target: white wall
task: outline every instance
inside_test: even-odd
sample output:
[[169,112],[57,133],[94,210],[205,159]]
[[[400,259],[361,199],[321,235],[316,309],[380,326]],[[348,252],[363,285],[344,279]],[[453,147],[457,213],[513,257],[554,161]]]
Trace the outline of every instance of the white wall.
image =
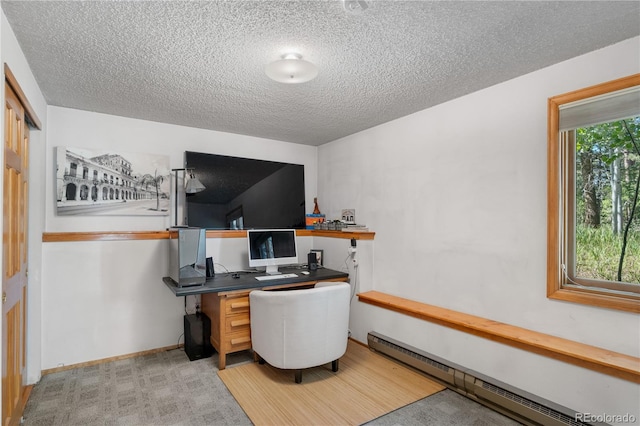
[[[181,167],[184,150],[305,163],[308,206],[316,194],[328,218],[339,217],[342,208],[355,208],[357,220],[376,231],[376,241],[359,242],[359,291],[375,289],[637,356],[640,352],[640,321],[636,315],[548,300],[545,296],[546,204],[546,101],[547,97],[639,72],[639,38],[574,59],[331,143],[318,149],[306,146],[54,107],[48,108],[3,13],[0,26],[2,61],[9,64],[44,125],[44,131],[32,133],[31,161],[28,383],[39,380],[39,370],[175,344],[181,331],[183,301],[166,290],[160,279],[165,273],[156,261],[166,255],[165,241],[41,243],[41,232],[154,230],[165,229],[172,218],[108,217],[59,217],[55,215],[55,172],[53,146],[69,146],[169,154],[171,167]],[[581,412],[616,414],[631,411],[639,418],[639,386],[384,310],[355,303],[350,326],[355,337],[364,342],[368,331],[375,330]],[[327,267],[343,270],[348,240],[304,239],[303,247],[324,248]],[[241,263],[242,240],[208,240],[207,250],[232,270]]]
[[46,232],[149,230],[164,229],[174,223],[174,214],[164,217],[127,216],[102,218],[93,216],[56,216],[55,211],[55,156],[54,147],[61,146],[95,149],[107,149],[118,152],[148,153],[169,156],[171,169],[184,167],[184,150],[303,164],[305,169],[306,206],[312,206],[317,184],[317,148],[309,146],[253,137],[126,118],[59,107],[48,107],[51,125],[48,130],[47,155]]
[[[578,341],[635,356],[640,356],[640,318],[634,314],[546,299],[546,126],[548,97],[640,72],[640,38],[634,38],[385,124],[319,147],[319,198],[328,217],[338,217],[342,208],[355,208],[357,221],[366,224],[375,232],[374,273],[364,287]],[[578,411],[613,414],[631,412],[640,420],[640,386],[371,306],[360,304],[354,308],[352,325],[355,338],[365,342],[367,332],[374,330]]]
[[[177,344],[182,331],[183,298],[176,298],[162,282],[162,277],[168,274],[167,256],[168,242],[152,240],[138,241],[44,243],[42,307],[43,330],[42,349],[42,370]],[[58,107],[48,107],[49,125],[46,155],[46,201],[43,206],[46,213],[46,232],[153,230],[163,229],[173,223],[173,216],[165,217],[59,216],[55,215],[55,146],[67,146],[129,152],[144,152],[169,155],[172,168],[181,167],[183,151],[187,150],[266,159],[305,164],[306,204],[312,207],[317,183],[317,148],[308,146],[254,138],[113,116]],[[334,269],[355,272],[347,251],[351,241],[344,239],[302,237],[298,239],[300,263],[305,263],[304,254],[312,248],[323,249],[325,266]],[[220,238],[207,240],[207,255],[214,257],[216,271],[248,269],[246,239]],[[354,284],[371,281],[373,241],[360,241],[357,256],[361,265],[353,276]],[[195,298],[188,297],[187,304],[190,310],[195,303]],[[69,342],[74,342],[74,349],[70,350]]]
[[[182,316],[184,312],[184,298],[176,298],[161,280],[168,274],[168,241],[139,241],[44,243],[42,307],[43,332],[42,347],[42,370],[177,344],[182,331]],[[154,230],[163,230],[173,223],[173,216],[160,217],[112,216],[56,216],[55,211],[55,147],[63,146],[110,150],[116,152],[137,152],[169,155],[171,168],[182,167],[185,150],[305,164],[306,203],[311,206],[316,193],[317,171],[317,148],[309,146],[139,120],[57,107],[48,107],[49,123],[45,165],[46,187],[45,202],[32,207],[46,210],[46,232]],[[247,268],[245,239],[224,239],[207,240],[207,255],[229,270]],[[311,247],[311,237],[306,237],[301,243],[302,247]],[[196,302],[189,297],[189,308]]]
[[[29,194],[29,206],[38,206],[29,210],[28,242],[29,250],[28,256],[29,268],[27,295],[27,370],[25,375],[28,382],[32,383],[38,380],[40,376],[41,352],[41,299],[40,295],[42,286],[41,273],[42,250],[41,243],[42,230],[44,229],[44,211],[42,207],[42,202],[44,190],[44,158],[46,139],[47,117],[46,102],[31,71],[13,32],[3,12],[0,18],[0,63],[7,64],[21,87],[42,125],[42,130],[38,131],[34,130],[30,131],[30,145],[29,158],[30,164],[29,179],[30,183]],[[0,123],[0,133],[4,134],[4,119]],[[0,173],[0,192],[4,187],[2,181],[4,176]],[[4,89],[1,90],[0,97],[4,106]],[[0,157],[4,164],[4,150],[0,150]],[[0,245],[0,259],[2,256],[2,249]],[[3,320],[0,315],[0,325]]]

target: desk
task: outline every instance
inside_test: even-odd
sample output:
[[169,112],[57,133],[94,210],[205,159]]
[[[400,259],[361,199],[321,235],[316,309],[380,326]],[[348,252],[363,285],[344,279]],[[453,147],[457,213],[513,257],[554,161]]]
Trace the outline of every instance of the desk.
[[211,319],[211,343],[219,354],[218,368],[222,371],[226,366],[226,355],[234,352],[251,349],[251,336],[249,306],[249,293],[254,290],[270,290],[311,287],[319,281],[348,281],[348,273],[322,268],[311,272],[307,275],[302,274],[303,269],[293,268],[279,268],[283,274],[296,273],[298,277],[259,281],[254,278],[260,274],[250,273],[239,273],[239,278],[233,278],[231,273],[217,274],[212,278],[208,278],[204,285],[191,287],[177,287],[171,279],[163,278],[164,283],[178,296],[201,295],[201,310]]

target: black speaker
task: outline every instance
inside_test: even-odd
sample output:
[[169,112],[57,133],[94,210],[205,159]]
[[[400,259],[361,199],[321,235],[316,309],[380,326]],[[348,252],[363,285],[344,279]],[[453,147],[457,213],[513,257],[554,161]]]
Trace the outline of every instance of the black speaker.
[[185,352],[191,361],[210,357],[213,353],[213,349],[210,342],[211,326],[210,319],[203,313],[184,315],[184,330]]
[[317,270],[318,266],[316,253],[315,252],[312,252],[308,253],[308,270],[313,271]]
[[215,274],[214,270],[214,266],[212,257],[208,257],[207,259],[206,257],[206,277],[213,277]]

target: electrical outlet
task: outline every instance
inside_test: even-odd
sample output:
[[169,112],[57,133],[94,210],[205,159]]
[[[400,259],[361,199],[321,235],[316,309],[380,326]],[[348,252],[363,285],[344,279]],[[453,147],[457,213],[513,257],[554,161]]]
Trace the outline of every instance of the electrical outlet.
[[352,264],[354,268],[357,268],[358,266],[358,260],[355,258],[352,259]]

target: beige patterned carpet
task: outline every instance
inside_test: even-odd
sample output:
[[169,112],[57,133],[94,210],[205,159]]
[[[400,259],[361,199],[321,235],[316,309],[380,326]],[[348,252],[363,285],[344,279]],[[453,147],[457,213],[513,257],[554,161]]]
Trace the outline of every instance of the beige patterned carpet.
[[34,387],[24,412],[25,425],[59,426],[116,425],[234,425],[251,425],[250,421],[217,376],[216,357],[190,362],[183,350],[176,349],[169,351],[64,371],[47,375]]
[[[190,362],[183,350],[176,349],[158,353],[82,367],[45,375],[34,387],[24,412],[24,426],[82,426],[105,425],[158,426],[165,425],[188,426],[251,426],[252,422],[218,376],[217,353],[211,358]],[[374,419],[368,426],[458,425],[481,426],[513,426],[517,423],[450,390],[445,390]],[[228,371],[246,364],[253,364],[251,351],[228,355]],[[302,383],[313,381],[313,375],[305,372]],[[346,364],[341,361],[339,374],[346,372]],[[294,386],[292,375],[286,378]]]

